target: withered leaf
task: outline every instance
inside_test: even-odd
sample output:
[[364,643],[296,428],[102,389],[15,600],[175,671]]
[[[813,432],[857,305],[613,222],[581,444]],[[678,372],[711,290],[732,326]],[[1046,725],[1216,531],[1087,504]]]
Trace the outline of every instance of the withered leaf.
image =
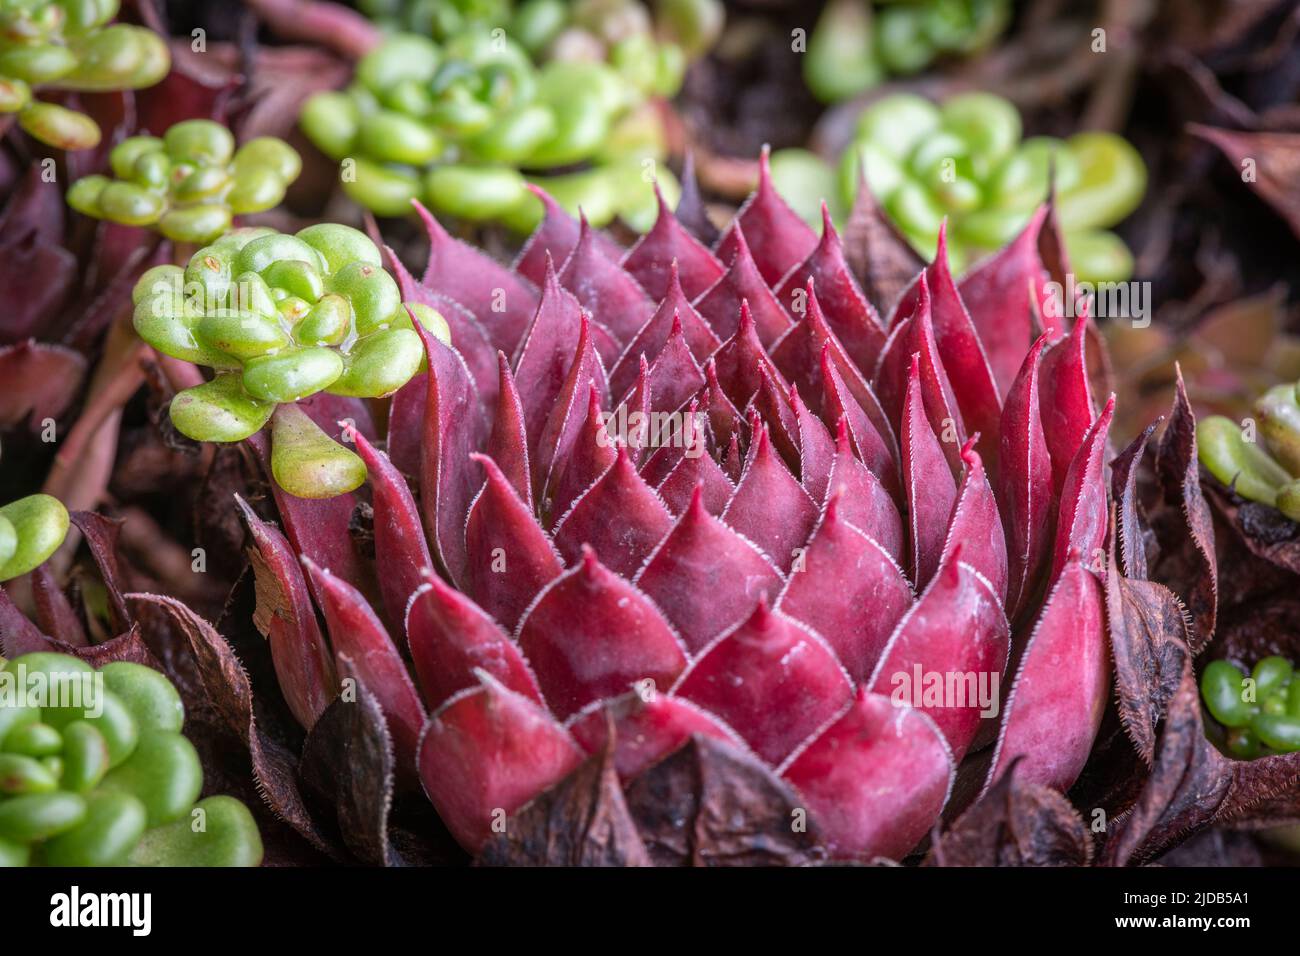
[[1229,763],[1206,739],[1201,718],[1198,686],[1189,662],[1183,673],[1181,682],[1168,707],[1168,713],[1158,739],[1151,773],[1130,812],[1112,823],[1102,857],[1106,864],[1117,866],[1145,863],[1165,850],[1178,840],[1212,821],[1233,779]]
[[905,289],[909,287],[924,268],[924,263],[882,210],[867,183],[863,171],[859,167],[857,195],[843,231],[842,241],[845,257],[868,299],[882,317],[892,315],[895,304]]
[[1040,785],[1020,782],[1015,775],[1017,759],[980,799],[957,819],[949,829],[937,836],[925,861],[925,866],[1085,866],[1091,861],[1093,846],[1087,827],[1066,798],[1056,790]]
[[1300,823],[1300,751],[1267,756],[1247,761],[1230,761],[1231,783],[1214,816],[1215,821],[1227,823],[1235,826],[1264,824],[1272,826]]
[[1149,765],[1155,754],[1155,728],[1190,664],[1190,653],[1187,646],[1187,629],[1183,608],[1174,594],[1160,583],[1121,577],[1112,558],[1107,564],[1105,596],[1113,661],[1115,665],[1117,701],[1120,719],[1138,752]]
[[109,597],[109,619],[114,633],[121,633],[129,629],[134,620],[123,597],[123,591],[130,588],[118,564],[118,540],[121,530],[122,520],[110,518],[93,512],[74,511],[69,516],[71,521],[82,533],[100,572]]
[[60,587],[47,562],[31,571],[32,594],[37,622],[44,632],[55,636],[63,642],[74,646],[83,647],[89,643],[82,624],[66,594]]
[[626,802],[654,864],[664,866],[688,866],[804,865],[820,861],[821,855],[814,821],[809,818],[798,795],[758,760],[716,739],[695,734],[686,745],[627,784]]
[[565,778],[526,805],[507,822],[505,832],[495,835],[485,846],[476,861],[479,865],[572,866],[654,866],[631,815],[612,760],[612,747],[588,759]]
[[1164,417],[1152,421],[1112,462],[1112,496],[1117,508],[1116,529],[1119,542],[1119,555],[1125,575],[1130,579],[1147,580],[1146,535],[1140,512],[1137,490],[1137,477],[1149,439]]
[[[1296,235],[1300,237],[1300,198],[1297,194],[1296,184],[1300,179],[1300,133],[1274,132],[1244,132],[1190,124],[1189,131],[1216,146],[1235,167],[1246,183],[1285,220]],[[1243,174],[1251,170],[1255,174],[1249,178]]]
[[127,596],[133,602],[161,607],[187,639],[209,701],[227,729],[247,746],[260,793],[269,808],[318,850],[338,858],[342,853],[322,832],[308,812],[295,780],[296,758],[286,747],[264,734],[254,719],[254,702],[250,681],[239,660],[225,640],[212,626],[180,602],[167,596],[145,593],[133,593]]
[[363,864],[393,866],[402,862],[389,843],[387,829],[393,794],[394,750],[382,710],[368,688],[351,667],[351,660],[339,654],[340,670],[356,682],[348,700],[342,694],[329,705],[308,734],[299,768],[304,783],[328,799],[335,810],[343,841]]
[[1158,577],[1180,595],[1192,619],[1188,643],[1194,653],[1199,652],[1209,640],[1215,629],[1218,594],[1214,530],[1210,508],[1201,491],[1195,432],[1196,424],[1180,369],[1178,368],[1175,397],[1169,419],[1156,453],[1156,469],[1168,506],[1181,508],[1184,540],[1172,548],[1164,541],[1167,560],[1162,561]]

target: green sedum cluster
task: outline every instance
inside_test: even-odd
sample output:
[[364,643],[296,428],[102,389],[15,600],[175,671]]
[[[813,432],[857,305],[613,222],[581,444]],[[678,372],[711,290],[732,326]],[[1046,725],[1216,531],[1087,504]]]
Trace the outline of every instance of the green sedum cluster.
[[[852,206],[862,169],[876,198],[922,258],[933,258],[941,223],[947,218],[948,253],[958,271],[1014,239],[1046,197],[1054,170],[1057,213],[1074,273],[1080,282],[1124,281],[1132,276],[1133,256],[1120,238],[1108,230],[1137,208],[1146,189],[1146,168],[1138,152],[1123,137],[1103,132],[1083,132],[1064,140],[1043,136],[1021,140],[1021,118],[1015,106],[1003,98],[982,91],[954,95],[938,105],[914,94],[896,94],[878,100],[859,115],[853,141],[841,156],[836,174],[841,206]],[[785,166],[788,160],[773,156],[773,170],[779,186],[797,208],[809,208],[808,193],[814,188],[827,188],[825,169],[809,172],[807,162]]]
[[507,3],[372,4],[393,14],[410,13],[402,24],[422,31],[395,33],[358,63],[354,82],[346,91],[318,93],[306,103],[299,121],[305,133],[326,155],[340,161],[343,188],[355,201],[383,216],[402,216],[416,197],[437,212],[471,221],[497,220],[525,232],[540,218],[541,204],[525,187],[529,180],[544,188],[573,213],[580,207],[596,226],[618,217],[642,231],[652,225],[657,211],[648,162],[671,198],[677,187],[660,161],[667,155],[664,130],[651,98],[676,94],[690,56],[710,46],[721,27],[721,8],[715,0],[674,0],[660,5],[658,24],[638,0],[532,0],[517,6]]
[[1249,431],[1225,416],[1207,416],[1197,423],[1197,442],[1199,461],[1224,485],[1231,486],[1242,498],[1275,507],[1293,521],[1300,520],[1300,384],[1275,385],[1257,400],[1254,407],[1254,419]]
[[971,56],[988,46],[1002,33],[1010,17],[1010,0],[868,0],[831,0],[824,7],[811,34],[803,64],[804,81],[819,100],[830,103],[848,99],[876,85],[891,75],[908,75],[920,71],[942,56]]
[[210,243],[230,229],[234,215],[260,212],[278,205],[301,170],[301,159],[293,148],[275,137],[259,137],[236,148],[233,136],[227,128],[210,120],[195,119],[176,123],[161,138],[143,135],[127,138],[112,149],[108,160],[115,179],[95,174],[76,181],[68,190],[67,203],[84,214],[128,225],[154,227],[173,242]]
[[1231,662],[1220,660],[1209,662],[1202,675],[1201,690],[1206,708],[1215,719],[1227,729],[1222,746],[1231,755],[1239,759],[1252,759],[1269,754],[1300,751],[1300,680],[1296,677],[1292,663],[1283,657],[1274,655],[1259,659],[1248,676]]
[[[339,224],[318,224],[289,235],[266,229],[237,229],[197,251],[184,269],[173,265],[156,266],[143,275],[134,289],[134,326],[143,340],[167,355],[215,369],[213,380],[176,394],[169,410],[178,431],[198,441],[238,442],[262,429],[277,408],[321,392],[374,399],[396,392],[424,363],[423,343],[412,325],[411,313],[435,336],[449,343],[449,330],[442,316],[426,305],[403,303],[396,281],[383,267],[378,247],[363,233]],[[299,483],[281,483],[288,490],[306,495],[341,493],[339,480],[312,489]],[[344,484],[364,480],[350,465]],[[277,446],[279,429],[300,421],[298,416],[277,421]]]
[[170,69],[170,53],[163,39],[144,27],[109,23],[118,13],[119,0],[0,0],[0,113],[17,114],[20,126],[29,134],[45,144],[64,149],[86,149],[98,145],[102,133],[93,119],[72,109],[34,99],[34,91],[42,88],[91,92],[144,88],[158,83]]
[[68,531],[69,517],[64,505],[57,499],[45,494],[34,494],[0,507],[0,582],[26,574],[47,560],[62,543]]
[[114,662],[97,670],[73,656],[35,652],[6,661],[0,669],[0,866],[258,866],[263,854],[257,825],[244,803],[224,795],[198,800],[203,784],[202,768],[193,745],[183,736],[184,706],[175,688],[163,674],[133,662]]

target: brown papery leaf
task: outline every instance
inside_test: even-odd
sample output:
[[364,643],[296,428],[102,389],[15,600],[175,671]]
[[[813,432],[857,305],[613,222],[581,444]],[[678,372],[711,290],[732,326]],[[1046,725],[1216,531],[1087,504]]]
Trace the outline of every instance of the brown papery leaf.
[[1124,577],[1119,574],[1112,547],[1112,557],[1107,562],[1105,596],[1112,655],[1115,666],[1118,709],[1126,731],[1138,752],[1148,764],[1153,761],[1155,750],[1155,728],[1190,664],[1185,613],[1175,594],[1161,584]]
[[1118,539],[1118,550],[1125,575],[1129,578],[1144,581],[1148,578],[1145,538],[1147,534],[1141,514],[1137,491],[1137,475],[1150,437],[1164,419],[1160,418],[1150,423],[1111,464],[1112,497],[1117,506],[1116,527]]
[[731,745],[697,734],[678,751],[630,782],[626,790],[626,802],[654,864],[664,866],[689,866],[805,865],[820,860],[819,839],[798,795],[755,758]]
[[484,847],[476,862],[488,866],[654,866],[628,809],[609,748],[591,758],[523,808],[507,822],[505,832],[495,835]]
[[1169,420],[1157,450],[1156,469],[1168,505],[1181,509],[1186,538],[1177,550],[1166,549],[1166,557],[1156,575],[1180,595],[1189,612],[1191,625],[1188,643],[1194,653],[1199,652],[1214,634],[1218,596],[1216,557],[1212,515],[1200,487],[1196,439],[1196,421],[1190,405],[1180,368],[1177,374],[1176,393]]
[[1063,795],[1048,787],[1018,781],[1015,776],[1017,762],[1013,762],[993,786],[945,832],[937,836],[923,865],[930,866],[1083,866],[1090,862],[1093,849],[1092,841],[1084,822]]
[[1215,813],[1215,821],[1237,826],[1275,826],[1300,823],[1300,751],[1272,755],[1253,760],[1230,762],[1231,785]]
[[864,293],[881,316],[892,315],[896,301],[924,268],[924,263],[883,212],[866,181],[864,172],[859,167],[857,195],[843,232],[843,251],[849,266],[860,282]]
[[1300,196],[1295,187],[1300,178],[1300,134],[1276,132],[1240,132],[1190,123],[1188,131],[1216,146],[1234,166],[1245,182],[1286,221],[1295,234],[1300,237]]
[[1104,852],[1103,863],[1118,866],[1148,862],[1179,839],[1211,822],[1233,779],[1229,763],[1206,739],[1201,718],[1199,692],[1190,664],[1184,670],[1180,684],[1168,707],[1168,714],[1158,739],[1151,773],[1130,812],[1112,825]]
[[394,765],[393,745],[379,704],[351,665],[351,659],[342,653],[337,657],[341,672],[354,680],[354,695],[336,698],[326,709],[307,736],[299,769],[305,784],[327,798],[336,811],[343,842],[365,864],[391,866],[403,862],[388,842],[388,822],[393,793]]
[[74,511],[69,516],[71,521],[82,533],[98,567],[107,591],[109,600],[108,610],[110,623],[114,633],[121,633],[129,629],[134,619],[127,607],[122,593],[130,586],[123,578],[118,562],[118,540],[121,530],[122,520],[105,517],[97,513]]
[[189,642],[200,677],[213,708],[230,731],[247,746],[259,790],[268,807],[317,849],[337,858],[340,852],[322,832],[308,813],[295,779],[296,760],[288,748],[264,734],[254,719],[254,701],[250,681],[239,660],[223,637],[208,623],[179,601],[166,596],[134,592],[126,597],[133,602],[161,607]]

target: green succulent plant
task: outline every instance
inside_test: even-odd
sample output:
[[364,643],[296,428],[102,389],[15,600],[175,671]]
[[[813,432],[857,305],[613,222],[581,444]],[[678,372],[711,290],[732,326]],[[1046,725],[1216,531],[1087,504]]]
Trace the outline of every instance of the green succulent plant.
[[163,39],[147,28],[124,24],[111,24],[119,9],[118,0],[5,0],[0,3],[0,113],[17,114],[19,124],[30,135],[48,145],[68,150],[91,148],[100,143],[101,131],[93,119],[75,110],[35,99],[35,92],[44,89],[95,92],[149,87],[160,81],[170,69],[170,53]]
[[65,507],[58,499],[44,494],[33,494],[0,507],[0,582],[26,574],[44,562],[62,544],[69,526],[69,517]]
[[233,216],[263,211],[278,205],[302,168],[298,152],[275,137],[257,137],[236,149],[233,135],[225,126],[209,120],[195,119],[176,123],[160,137],[140,135],[125,139],[110,152],[109,161],[114,178],[95,174],[76,181],[68,190],[67,203],[84,214],[128,225],[154,227],[166,237],[178,242],[208,243],[230,230]]
[[354,82],[346,91],[318,93],[305,104],[299,121],[309,140],[340,164],[343,189],[358,203],[383,216],[407,215],[412,198],[421,198],[437,212],[472,221],[499,220],[523,233],[539,221],[542,205],[526,187],[529,181],[543,187],[573,213],[580,205],[593,225],[603,225],[618,216],[637,230],[649,229],[657,212],[652,179],[673,199],[678,186],[661,162],[666,153],[663,126],[649,98],[676,94],[689,57],[707,49],[721,28],[721,7],[713,0],[674,0],[659,5],[657,25],[639,0],[588,0],[574,4],[534,0],[517,6],[505,2],[371,3],[368,9],[388,23],[413,32],[395,32],[358,63]]
[[1296,385],[1282,384],[1269,389],[1254,404],[1254,418],[1248,428],[1222,415],[1208,416],[1197,422],[1197,442],[1199,461],[1219,481],[1247,500],[1275,507],[1293,521],[1300,521],[1300,408]]
[[[934,256],[941,223],[947,218],[948,256],[958,270],[1006,244],[1021,231],[1046,196],[1054,174],[1056,211],[1074,273],[1080,282],[1124,281],[1132,276],[1133,258],[1123,241],[1109,230],[1137,207],[1145,191],[1147,172],[1139,153],[1121,136],[1103,132],[1082,132],[1063,140],[1044,136],[1021,140],[1021,118],[1014,104],[986,91],[958,94],[938,104],[913,94],[894,94],[876,101],[859,115],[853,140],[838,160],[836,209],[851,207],[858,187],[860,169],[887,214],[923,259]],[[826,169],[810,154],[783,151],[773,156],[772,167],[778,187],[807,218],[817,215],[817,201],[829,186]]]
[[275,417],[273,473],[287,491],[307,497],[330,496],[355,487],[366,477],[358,457],[330,440],[291,404],[319,392],[372,399],[390,394],[407,382],[424,363],[424,349],[410,316],[445,342],[450,336],[443,316],[423,304],[403,303],[395,279],[383,268],[379,250],[365,234],[343,225],[319,224],[290,235],[267,229],[236,229],[197,251],[186,266],[162,265],[145,272],[134,289],[134,325],[141,338],[162,353],[214,369],[214,379],[176,394],[170,407],[171,421],[181,433],[200,441],[234,442],[253,435]]
[[876,85],[890,75],[916,74],[941,56],[969,56],[986,47],[1001,34],[1010,18],[1011,6],[1008,0],[857,0],[831,0],[824,7],[809,38],[802,70],[807,86],[820,101],[831,103],[847,99]]
[[245,804],[226,795],[199,800],[204,777],[196,750],[181,732],[185,707],[167,676],[135,662],[113,662],[97,670],[74,656],[52,653],[31,653],[0,663],[0,681],[10,692],[0,696],[0,866],[257,866],[264,852],[256,823]]
[[1293,664],[1284,657],[1273,655],[1258,660],[1248,675],[1231,662],[1224,660],[1211,661],[1202,672],[1201,690],[1206,709],[1225,728],[1222,745],[1229,754],[1239,759],[1252,759],[1269,754],[1300,751],[1300,680],[1296,679]]

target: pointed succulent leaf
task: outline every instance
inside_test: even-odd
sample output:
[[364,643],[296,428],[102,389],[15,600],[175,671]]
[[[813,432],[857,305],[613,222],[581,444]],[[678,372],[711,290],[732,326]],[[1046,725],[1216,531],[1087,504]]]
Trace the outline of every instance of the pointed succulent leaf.
[[637,588],[601,564],[592,549],[585,549],[580,562],[542,591],[517,628],[519,645],[533,667],[550,710],[563,720],[595,700],[620,694],[633,685],[662,689],[670,687],[685,667],[687,659],[683,644],[648,598]]
[[629,342],[610,372],[610,389],[612,394],[623,395],[631,388],[636,376],[640,358],[643,354],[649,362],[653,362],[668,340],[676,322],[680,322],[691,352],[698,363],[704,363],[722,343],[705,320],[700,316],[682,290],[674,270],[670,277],[669,287],[655,313]]
[[581,334],[581,307],[575,298],[561,286],[549,257],[545,263],[540,302],[514,361],[514,373],[517,387],[524,410],[529,440],[530,460],[535,461],[542,428],[555,402],[573,360],[574,352]]
[[483,673],[480,686],[453,696],[429,719],[421,736],[418,765],[425,791],[445,824],[463,847],[474,853],[491,837],[493,820],[501,814],[511,814],[548,787],[561,780],[582,762],[582,753],[565,730],[545,710],[527,698],[510,690]]
[[651,398],[651,412],[675,412],[706,384],[704,373],[694,357],[684,333],[680,318],[675,316],[670,334],[662,349],[650,365],[647,379]]
[[1045,437],[1051,458],[1055,494],[1061,494],[1067,472],[1094,419],[1093,403],[1086,362],[1086,337],[1087,317],[1080,316],[1069,336],[1044,352],[1039,372],[1039,403]]
[[1008,585],[1008,564],[1005,538],[997,504],[979,455],[974,449],[975,435],[962,448],[961,455],[966,467],[953,510],[941,564],[950,557],[954,549],[965,541],[977,545],[966,550],[970,564],[989,581],[1001,602],[1005,604]]
[[[538,286],[543,284],[548,270],[547,258],[562,264],[577,244],[580,230],[580,223],[561,207],[557,201],[542,189],[532,184],[527,184],[527,188],[542,202],[543,218],[523,247],[513,267],[515,271]],[[599,230],[593,230],[592,234],[599,249],[612,261],[617,262],[623,253],[620,246]]]
[[416,323],[424,343],[429,367],[419,478],[424,525],[430,542],[443,567],[454,581],[461,580],[466,570],[464,523],[470,502],[478,487],[468,455],[478,446],[486,427],[476,396],[474,383],[462,358],[453,348],[444,345]]
[[278,530],[258,517],[239,495],[235,500],[249,529],[253,544],[249,556],[255,577],[256,604],[253,621],[259,632],[268,639],[271,658],[280,689],[295,719],[305,728],[311,729],[336,694],[336,681],[332,659],[318,625],[310,594],[298,560],[288,542]]
[[761,598],[774,599],[780,585],[780,572],[757,547],[706,510],[702,489],[696,488],[685,511],[634,578],[634,583],[649,597],[677,629],[690,653],[698,653],[717,635],[748,617]]
[[621,346],[630,341],[655,312],[655,304],[636,280],[602,252],[584,216],[582,220],[578,241],[559,271],[560,283],[573,294],[582,307],[610,330]]
[[720,338],[727,339],[736,333],[742,303],[747,303],[753,319],[757,336],[765,347],[769,347],[780,338],[793,323],[790,317],[781,306],[753,258],[743,233],[738,230],[734,234],[734,255],[726,272],[709,288],[695,300],[694,305]]
[[1052,538],[1052,503],[1054,494],[1051,464],[1039,406],[1039,363],[1046,340],[1045,334],[1034,343],[1008,393],[1001,423],[1000,444],[999,504],[1005,530],[1009,575],[1007,610],[1010,618],[1015,620],[1033,592],[1046,560],[1048,543]]
[[390,629],[401,636],[403,615],[411,595],[421,584],[423,573],[434,565],[425,540],[419,510],[404,477],[396,469],[386,455],[375,449],[362,433],[354,431],[353,436],[357,449],[369,472],[372,498],[376,577]]
[[821,239],[806,260],[785,276],[774,292],[778,299],[797,321],[804,309],[797,308],[801,296],[805,304],[815,286],[817,296],[828,323],[859,369],[868,370],[874,369],[886,338],[886,332],[879,316],[864,295],[845,258],[842,244],[824,200],[822,206],[823,228]]
[[1112,394],[1097,421],[1088,430],[1068,471],[1062,490],[1053,555],[1052,578],[1056,577],[1064,567],[1070,551],[1081,555],[1085,563],[1095,564],[1104,559],[1104,549],[1109,519],[1106,482],[1104,473],[1106,442],[1116,400]]
[[782,770],[782,777],[798,789],[821,828],[833,857],[868,861],[878,856],[901,861],[934,825],[951,789],[955,771],[951,751],[932,721],[920,711],[894,704],[886,697],[862,689],[841,715],[798,751]]
[[776,604],[778,610],[803,623],[825,637],[854,681],[863,679],[875,664],[893,630],[913,602],[913,593],[905,575],[883,547],[846,521],[840,512],[838,491],[829,498],[817,528],[793,568],[785,588]]
[[767,428],[763,426],[754,439],[735,493],[721,518],[732,528],[752,541],[785,572],[798,557],[797,550],[806,542],[818,516],[817,506],[773,450]]
[[1038,254],[1038,236],[1046,216],[1046,206],[1038,209],[1018,235],[1006,246],[979,263],[964,276],[958,286],[961,300],[966,304],[975,330],[985,349],[1000,395],[1007,395],[1033,339],[1038,292],[1045,278],[1045,271]]
[[1104,712],[1110,684],[1101,588],[1094,575],[1078,560],[1070,562],[1052,588],[1027,643],[1003,709],[1002,726],[986,786],[1001,777],[1018,757],[1017,772],[1019,779],[1065,792],[1073,785],[1088,758]]
[[[457,301],[434,291],[422,283],[416,281],[392,249],[385,244],[383,248],[391,271],[397,281],[403,302],[407,304],[418,303],[435,310],[447,322],[452,344],[463,357],[478,388],[484,405],[490,407],[495,398],[494,356],[497,350],[488,333],[469,308]],[[399,389],[399,393],[418,394],[408,387],[410,382]]]
[[462,580],[463,590],[506,628],[513,628],[539,590],[562,572],[563,565],[551,541],[538,522],[531,508],[526,505],[493,460],[474,453],[471,458],[482,466],[487,478],[470,508],[464,531],[467,561]]
[[727,722],[762,758],[777,766],[805,739],[839,712],[852,696],[852,683],[834,653],[819,635],[761,602],[747,619],[719,637],[694,660],[672,693],[690,700]]
[[902,521],[895,501],[878,478],[854,455],[851,447],[847,420],[841,417],[837,423],[837,432],[834,461],[828,476],[826,498],[835,493],[839,495],[839,511],[842,518],[880,544],[896,563],[905,558],[905,540]]
[[1145,581],[1148,577],[1145,535],[1137,489],[1138,474],[1150,438],[1165,419],[1161,416],[1147,426],[1111,464],[1111,490],[1116,512],[1115,522],[1116,536],[1115,548],[1122,562],[1121,567],[1126,577]]
[[672,517],[658,496],[636,471],[625,448],[619,447],[614,463],[556,524],[554,531],[555,546],[568,563],[579,560],[588,548],[594,551],[602,563],[616,573],[631,577],[672,526]]
[[590,754],[600,754],[610,743],[610,732],[612,728],[614,765],[621,780],[629,781],[679,748],[697,733],[742,748],[746,747],[738,735],[715,718],[689,701],[663,693],[635,692],[597,702],[575,715],[568,728],[579,744]]
[[724,267],[702,243],[687,231],[664,200],[662,192],[656,183],[655,193],[659,214],[651,230],[638,239],[622,260],[622,266],[656,302],[671,294],[672,285],[678,281],[687,296],[695,298],[716,282],[724,272]]
[[861,282],[865,295],[881,315],[891,315],[898,300],[923,270],[924,264],[906,238],[902,236],[890,217],[882,210],[866,179],[864,168],[859,164],[855,199],[845,223],[843,245],[847,262]]
[[315,580],[323,614],[337,660],[346,655],[358,675],[371,690],[384,713],[393,741],[399,765],[413,766],[421,731],[425,721],[425,711],[401,657],[383,625],[362,594],[350,585],[308,559],[302,559],[308,574]]
[[429,260],[421,283],[463,304],[482,324],[495,348],[513,354],[538,304],[538,293],[532,283],[502,266],[489,256],[451,236],[423,205],[413,201],[416,211],[423,223],[430,242]]
[[487,455],[495,461],[526,505],[532,507],[532,489],[527,430],[523,407],[507,358],[503,352],[497,352],[499,388],[492,428],[486,447]]
[[981,685],[987,695],[998,690],[1008,656],[1009,628],[999,601],[986,580],[960,558],[959,548],[905,615],[888,642],[879,663],[863,686],[919,708],[934,720],[959,762],[987,717],[979,697]]
[[920,370],[920,353],[913,355],[903,413],[902,433],[903,481],[909,525],[910,568],[913,581],[919,590],[925,587],[938,567],[956,495],[956,487],[940,442],[933,431],[924,411]]
[[588,314],[584,311],[580,315],[579,334],[573,358],[548,416],[541,430],[537,453],[534,459],[534,498],[543,514],[555,515],[555,506],[550,499],[549,487],[558,477],[559,465],[567,461],[581,433],[586,414],[591,387],[595,386],[604,404],[607,394],[607,381],[603,365],[593,346],[592,327]]
[[985,435],[992,445],[981,450],[987,459],[995,455],[997,429],[1001,405],[998,389],[984,347],[971,317],[956,287],[948,264],[945,232],[941,227],[935,261],[926,269],[934,337],[960,413],[967,429]]
[[587,414],[582,430],[574,444],[551,494],[552,506],[557,517],[567,513],[577,499],[592,486],[613,464],[617,455],[616,442],[606,426],[598,389],[593,384],[588,393]]
[[890,494],[902,498],[902,487],[900,476],[901,452],[896,444],[893,429],[884,421],[885,432],[880,430],[851,392],[832,359],[831,349],[828,345],[823,349],[822,370],[825,387],[822,418],[827,421],[844,421],[857,456]]
[[759,159],[759,179],[756,191],[748,198],[718,242],[715,252],[719,260],[725,264],[731,263],[736,254],[742,228],[753,251],[754,259],[766,283],[773,286],[792,268],[806,259],[817,245],[817,237],[813,231],[779,194],[771,178],[768,147],[764,147]]
[[478,686],[477,669],[489,674],[504,687],[541,705],[542,699],[536,680],[518,648],[496,620],[463,594],[447,585],[438,575],[428,572],[406,609],[405,630],[417,679],[426,705],[436,709],[458,692]]
[[1156,470],[1167,503],[1181,510],[1193,551],[1190,569],[1169,584],[1182,596],[1192,618],[1193,630],[1190,640],[1193,651],[1204,647],[1215,630],[1218,601],[1218,581],[1214,526],[1210,510],[1201,489],[1196,438],[1196,422],[1179,367],[1177,371],[1176,393],[1171,412],[1156,454]]
[[690,505],[696,489],[700,489],[703,506],[710,515],[721,515],[736,490],[727,475],[711,455],[703,451],[698,454],[684,454],[673,469],[656,489],[669,511],[675,516],[683,515]]
[[715,367],[717,379],[728,399],[738,408],[747,406],[761,385],[762,372],[765,368],[784,389],[789,387],[768,355],[759,337],[748,303],[743,300],[739,307],[739,323],[734,332],[714,354],[711,359]]
[[800,481],[816,503],[824,500],[836,453],[835,442],[823,423],[807,407],[800,398],[797,386],[792,386],[789,403],[792,410],[796,429],[796,443],[799,449],[798,464]]

